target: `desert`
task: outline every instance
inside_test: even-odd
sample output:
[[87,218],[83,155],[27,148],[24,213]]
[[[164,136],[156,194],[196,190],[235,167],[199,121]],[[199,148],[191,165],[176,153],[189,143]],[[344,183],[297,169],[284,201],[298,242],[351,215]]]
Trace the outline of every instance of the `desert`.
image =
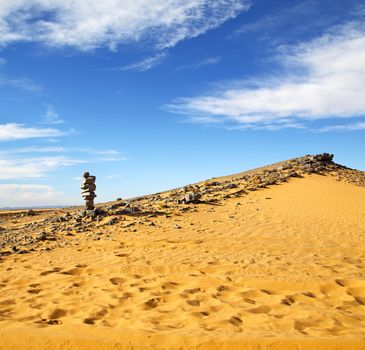
[[296,158],[238,174],[215,178],[176,189],[151,195],[105,203],[97,203],[94,210],[77,207],[37,210],[9,210],[0,212],[0,349],[259,349],[365,349],[365,172],[334,163],[333,155],[325,153]]

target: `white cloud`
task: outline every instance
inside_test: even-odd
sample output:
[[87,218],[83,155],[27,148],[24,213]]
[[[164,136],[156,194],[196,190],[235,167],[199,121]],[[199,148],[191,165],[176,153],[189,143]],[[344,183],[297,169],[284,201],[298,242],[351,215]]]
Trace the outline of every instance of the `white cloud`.
[[52,124],[50,125],[61,124],[65,122],[60,118],[58,114],[55,110],[53,106],[49,105],[47,107],[46,113],[44,117],[43,123],[46,124]]
[[57,137],[65,134],[59,130],[51,128],[41,128],[27,127],[22,124],[10,123],[0,125],[0,141],[10,141],[24,139],[38,138],[53,137]]
[[0,57],[0,68],[3,64],[4,66],[7,62],[6,59]]
[[138,62],[128,65],[125,66],[108,69],[108,70],[115,71],[115,70],[126,71],[130,70],[134,71],[143,72],[149,70],[155,66],[161,63],[167,55],[165,52],[161,52],[153,56],[149,57],[148,57]]
[[0,208],[9,207],[17,207],[38,206],[59,205],[63,205],[70,204],[71,200],[65,197],[63,193],[56,191],[53,187],[48,185],[30,184],[0,184]]
[[309,121],[331,118],[349,118],[365,116],[365,30],[361,24],[353,23],[346,26],[334,28],[329,33],[309,42],[281,49],[277,59],[283,66],[278,72],[277,76],[273,76],[253,82],[253,78],[248,82],[241,82],[241,87],[234,86],[226,86],[203,96],[179,99],[166,107],[171,111],[188,115],[192,121],[209,124],[218,123],[234,125],[245,128],[259,128],[274,129],[286,127],[303,127]]
[[194,37],[220,25],[241,12],[249,9],[249,0],[133,0],[105,0],[101,1],[91,0],[2,0],[0,4],[0,45],[5,45],[18,41],[31,41],[42,42],[54,47],[70,46],[85,50],[106,46],[114,49],[118,44],[129,42],[151,41],[160,49],[171,47],[182,40]]
[[217,56],[213,57],[210,57],[202,60],[194,64],[184,65],[181,66],[176,69],[177,71],[182,70],[190,69],[195,70],[206,66],[210,66],[218,64],[221,60],[221,57]]

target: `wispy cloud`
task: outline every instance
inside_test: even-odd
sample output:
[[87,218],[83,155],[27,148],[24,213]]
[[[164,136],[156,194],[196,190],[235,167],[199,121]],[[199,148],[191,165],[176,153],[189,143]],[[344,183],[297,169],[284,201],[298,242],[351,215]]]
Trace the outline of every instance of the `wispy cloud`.
[[137,62],[131,64],[119,67],[111,68],[107,69],[110,71],[134,71],[143,72],[149,70],[155,66],[163,62],[164,59],[166,58],[167,54],[166,52],[160,52],[160,53],[153,55],[155,56],[148,57],[138,62]]
[[9,123],[0,125],[0,141],[9,141],[25,139],[38,138],[58,137],[64,135],[65,133],[57,129],[51,128],[43,128],[27,127],[23,124]]
[[39,178],[44,177],[48,173],[62,168],[84,163],[84,160],[74,159],[63,156],[46,156],[42,157],[2,157],[0,160],[0,180],[12,180],[16,179]]
[[52,105],[47,105],[47,109],[43,119],[43,123],[53,125],[60,124],[64,123],[64,122],[57,113]]
[[160,49],[171,47],[183,40],[197,36],[220,25],[226,21],[249,9],[250,0],[195,0],[191,1],[181,0],[136,0],[132,1],[116,0],[92,1],[76,0],[72,1],[56,0],[51,1],[41,0],[2,0],[0,4],[0,45],[6,45],[18,41],[28,41],[41,42],[53,47],[71,46],[83,50],[89,50],[106,46],[114,50],[119,43],[138,42],[151,42],[156,47]]
[[116,178],[120,177],[120,174],[110,174],[112,175],[108,175],[104,177],[106,180],[107,178],[107,180]]
[[26,147],[9,149],[0,151],[0,180],[9,180],[35,178],[42,178],[48,176],[49,173],[77,165],[126,160],[128,158],[121,157],[119,152],[115,150],[97,150],[86,148],[47,147],[31,146]]
[[37,92],[41,90],[41,87],[37,84],[29,79],[25,78],[12,78],[0,77],[0,86],[5,86],[10,87],[17,88],[31,92]]
[[336,131],[341,132],[346,131],[350,131],[365,130],[365,122],[361,122],[357,123],[354,123],[338,125],[333,125],[321,128],[317,131],[322,132],[329,132]]
[[[258,20],[244,24],[233,32],[230,37],[233,38],[237,36],[260,32],[266,34],[271,32],[275,29],[287,26],[295,22],[295,26],[294,30],[297,32],[304,28],[301,24],[303,21],[303,17],[308,16],[312,16],[312,25],[318,25],[324,21],[325,14],[322,15],[320,20],[313,23],[313,14],[319,12],[319,5],[318,1],[306,0],[292,6],[281,6],[276,12],[260,17]],[[332,21],[336,19],[332,15]]]
[[7,63],[6,59],[0,57],[0,67],[6,64]]
[[0,155],[25,154],[28,153],[56,153],[65,152],[65,148],[63,147],[43,147],[33,146],[29,146],[27,147],[18,148],[7,150],[0,150]]
[[282,64],[276,75],[255,81],[227,84],[213,92],[202,96],[178,99],[166,107],[171,111],[188,115],[191,121],[209,124],[213,123],[244,128],[263,128],[271,130],[286,127],[298,127],[303,128],[308,122],[319,119],[338,118],[351,118],[365,116],[365,27],[360,23],[352,23],[345,26],[332,28],[328,33],[314,40],[293,46],[281,47],[276,59]]
[[192,70],[196,70],[203,67],[216,65],[217,64],[221,61],[221,57],[217,56],[213,57],[209,57],[202,60],[196,63],[187,65],[183,65],[175,69],[178,71],[183,70],[187,70],[191,69]]

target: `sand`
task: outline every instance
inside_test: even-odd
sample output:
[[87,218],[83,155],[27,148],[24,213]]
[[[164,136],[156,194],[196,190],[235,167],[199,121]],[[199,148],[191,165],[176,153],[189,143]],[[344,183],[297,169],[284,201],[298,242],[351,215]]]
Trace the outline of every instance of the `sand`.
[[293,178],[289,182],[252,192],[242,197],[228,199],[222,204],[200,204],[195,212],[156,217],[151,226],[137,223],[128,232],[120,225],[98,227],[102,239],[93,241],[80,239],[77,243],[47,251],[38,251],[23,255],[10,255],[0,259],[0,349],[256,349],[365,349],[365,188],[340,181],[331,176],[309,175],[302,178]]

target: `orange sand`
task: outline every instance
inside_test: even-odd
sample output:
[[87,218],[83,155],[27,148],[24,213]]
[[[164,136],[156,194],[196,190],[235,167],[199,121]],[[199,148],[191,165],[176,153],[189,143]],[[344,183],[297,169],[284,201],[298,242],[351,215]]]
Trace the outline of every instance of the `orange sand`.
[[331,177],[313,175],[300,179],[293,179],[287,183],[251,193],[241,198],[229,199],[222,205],[199,204],[197,212],[154,218],[155,226],[135,225],[137,232],[128,232],[117,226],[100,226],[103,239],[99,241],[82,241],[78,246],[59,248],[49,252],[14,255],[0,259],[0,349],[196,349],[365,349],[365,188],[337,181]]

